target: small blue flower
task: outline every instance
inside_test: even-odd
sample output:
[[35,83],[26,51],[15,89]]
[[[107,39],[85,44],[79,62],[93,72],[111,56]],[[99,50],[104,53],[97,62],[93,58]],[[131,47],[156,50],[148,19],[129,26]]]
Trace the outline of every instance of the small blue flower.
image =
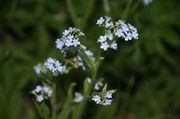
[[34,66],[34,69],[37,74],[40,74],[42,70],[40,64],[38,64]]

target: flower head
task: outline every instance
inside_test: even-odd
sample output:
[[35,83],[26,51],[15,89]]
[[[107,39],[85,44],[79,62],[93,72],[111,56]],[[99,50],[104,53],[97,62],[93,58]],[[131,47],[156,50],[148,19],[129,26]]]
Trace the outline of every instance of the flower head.
[[103,44],[102,42],[100,48],[105,51],[110,47],[108,43],[107,42],[103,42]]
[[106,35],[104,36],[100,36],[98,40],[98,42],[102,43],[106,41],[107,40],[107,36]]
[[39,85],[37,87],[36,85],[35,92],[37,92],[38,93],[43,90],[43,87]]
[[37,95],[36,99],[38,102],[42,102],[44,99],[42,95]]
[[94,90],[99,90],[103,85],[104,84],[100,81],[99,81],[97,83],[96,81],[94,88],[96,89]]
[[105,16],[106,17],[101,17],[98,19],[96,24],[100,26],[101,28],[101,26],[106,28],[109,29],[113,28],[113,23],[111,19],[111,17]]
[[98,19],[96,24],[100,26],[102,25],[105,20],[103,17],[101,17]]
[[115,30],[115,36],[116,36],[125,40],[126,41],[134,39],[138,39],[138,35],[137,30],[135,27],[128,23],[127,25],[124,21],[120,20],[117,22],[116,21],[116,26],[117,28]]
[[75,94],[74,102],[78,102],[77,103],[81,102],[84,98],[84,97],[81,93],[77,92]]
[[114,41],[110,46],[112,49],[117,50],[117,43]]
[[42,70],[41,66],[39,65],[41,64],[38,64],[34,66],[34,69],[37,74],[40,74]]
[[94,95],[92,98],[92,99],[96,104],[100,104],[101,100],[101,97],[98,95]]

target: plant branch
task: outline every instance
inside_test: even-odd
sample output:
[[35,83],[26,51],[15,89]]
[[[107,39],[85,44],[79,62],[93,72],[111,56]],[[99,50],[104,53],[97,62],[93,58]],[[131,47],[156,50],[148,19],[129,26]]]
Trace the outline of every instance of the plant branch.
[[52,88],[53,90],[53,94],[51,104],[52,108],[51,106],[52,110],[52,119],[56,119],[56,90],[57,86],[56,88],[57,83],[56,85],[57,80],[56,82],[57,79],[55,77]]
[[[100,50],[97,58],[96,65],[94,69],[92,69],[93,73],[92,71],[92,83],[91,83],[89,88],[86,94],[85,93],[85,97],[89,97],[90,97],[91,91],[92,91],[97,78],[97,74],[99,67],[101,59],[101,52]],[[86,98],[82,101],[84,102],[81,102],[79,106],[78,106],[76,110],[73,114],[72,119],[80,119],[85,108],[88,100],[87,98]]]

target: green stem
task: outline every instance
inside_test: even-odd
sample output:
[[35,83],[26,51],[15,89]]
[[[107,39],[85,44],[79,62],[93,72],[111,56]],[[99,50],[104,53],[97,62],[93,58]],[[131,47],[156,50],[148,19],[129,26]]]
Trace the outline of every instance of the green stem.
[[[92,82],[87,92],[87,94],[85,94],[85,97],[90,97],[91,91],[92,91],[97,78],[97,74],[99,67],[101,59],[101,51],[100,51],[97,59],[96,66],[93,70],[92,75]],[[88,100],[87,98],[85,99],[84,100],[81,104],[80,102],[80,104],[77,108],[75,112],[74,111],[72,119],[80,119],[85,108]]]
[[93,88],[97,78],[97,74],[99,67],[101,59],[101,51],[100,51],[97,58],[96,66],[93,70],[92,77],[92,82],[88,91],[87,96],[89,96]]
[[128,17],[131,6],[133,2],[133,0],[128,0],[127,6],[126,7],[122,16],[123,19],[126,19]]
[[52,86],[53,90],[53,93],[51,105],[52,107],[52,119],[56,119],[56,79],[54,79],[55,81],[53,83],[53,88]]
[[53,80],[44,73],[41,74],[41,76],[45,79],[43,81],[52,86],[52,82],[51,81]]

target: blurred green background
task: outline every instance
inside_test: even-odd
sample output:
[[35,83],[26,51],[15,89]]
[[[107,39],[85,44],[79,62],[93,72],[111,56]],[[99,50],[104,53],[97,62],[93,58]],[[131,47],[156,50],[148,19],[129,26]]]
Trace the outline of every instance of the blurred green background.
[[[102,29],[97,27],[96,20],[101,16],[109,15],[115,20],[121,18],[137,27],[140,35],[139,40],[127,42],[119,42],[119,47],[117,51],[111,51],[107,53],[106,59],[100,68],[99,72],[99,76],[104,76],[110,87],[118,90],[112,105],[108,107],[102,107],[90,102],[83,114],[83,119],[180,119],[180,31],[180,0],[155,0],[148,5],[144,5],[142,0],[0,0],[0,119],[40,119],[32,102],[32,95],[29,93],[40,80],[33,70],[34,65],[45,60],[48,56],[59,58],[61,57],[60,53],[55,47],[55,41],[57,37],[61,37],[61,32],[71,26],[81,29],[86,35],[81,42],[85,43],[96,55],[98,46],[97,41],[99,35],[103,34]],[[66,90],[71,82],[78,82],[77,90],[81,88],[86,74],[81,70],[71,72],[70,79],[59,81],[59,95],[62,99],[66,99]]]

